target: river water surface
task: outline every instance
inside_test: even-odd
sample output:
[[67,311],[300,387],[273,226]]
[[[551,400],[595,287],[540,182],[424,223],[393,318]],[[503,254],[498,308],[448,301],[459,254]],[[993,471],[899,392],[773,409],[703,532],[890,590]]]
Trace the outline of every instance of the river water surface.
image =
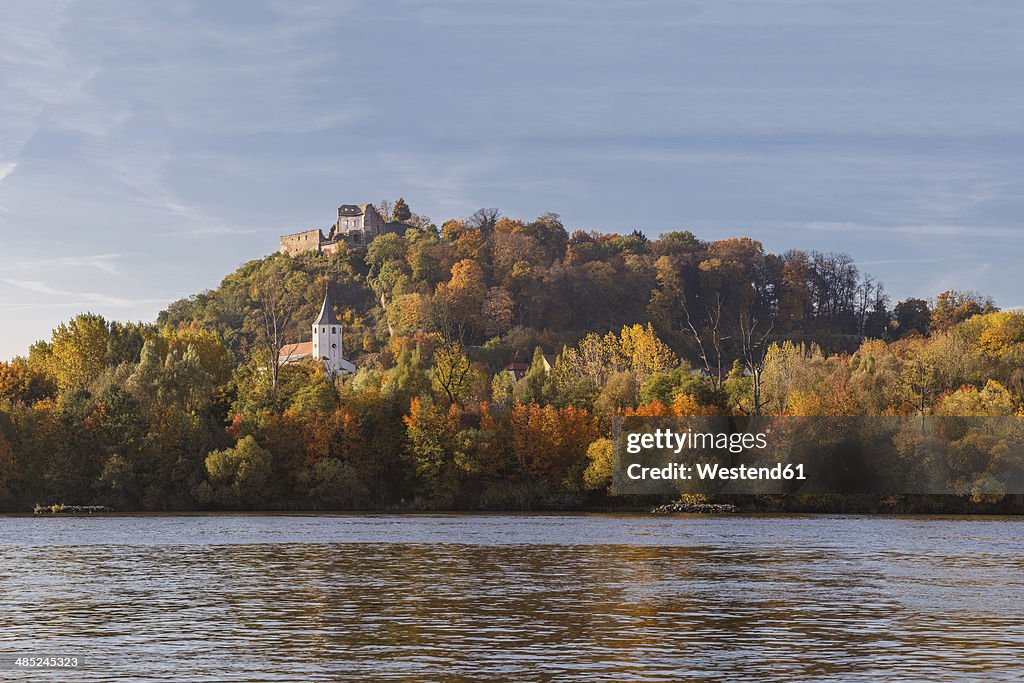
[[[207,516],[0,517],[0,680],[320,681],[324,680],[805,681],[885,681],[1024,680],[1024,518],[815,517],[564,515],[351,516],[211,515]],[[79,656],[75,671],[19,671],[10,664],[16,656]]]

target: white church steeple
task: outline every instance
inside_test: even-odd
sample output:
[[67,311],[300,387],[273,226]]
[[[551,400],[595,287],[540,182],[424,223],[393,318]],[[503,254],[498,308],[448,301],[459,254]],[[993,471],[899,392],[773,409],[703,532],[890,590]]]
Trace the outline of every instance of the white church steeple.
[[334,312],[333,306],[329,293],[326,293],[319,316],[312,326],[312,357],[319,362],[323,363],[328,375],[333,377],[344,372],[355,372],[355,366],[343,357],[342,332],[342,327]]

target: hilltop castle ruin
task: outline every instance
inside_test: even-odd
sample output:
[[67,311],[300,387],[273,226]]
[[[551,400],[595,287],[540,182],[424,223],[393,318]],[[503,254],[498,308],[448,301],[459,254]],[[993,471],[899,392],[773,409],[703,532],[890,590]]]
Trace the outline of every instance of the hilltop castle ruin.
[[364,248],[378,236],[390,233],[403,234],[409,226],[405,223],[394,221],[389,222],[373,204],[343,204],[338,209],[337,220],[326,237],[320,228],[282,236],[280,240],[280,252],[287,255],[294,255],[308,251],[326,254],[333,254],[341,243],[356,248]]

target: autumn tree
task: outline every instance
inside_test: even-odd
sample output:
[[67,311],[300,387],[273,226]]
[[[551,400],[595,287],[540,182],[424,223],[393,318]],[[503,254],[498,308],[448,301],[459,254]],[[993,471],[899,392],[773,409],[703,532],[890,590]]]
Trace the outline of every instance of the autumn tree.
[[502,335],[508,332],[512,325],[514,302],[506,289],[497,286],[488,288],[481,313],[481,328],[485,336],[493,337]]
[[1024,349],[1024,314],[1020,311],[1000,311],[980,315],[960,325],[957,332],[986,357],[992,359],[1011,359]]
[[0,401],[15,402],[21,402],[31,404],[49,397],[54,397],[57,389],[55,381],[38,367],[30,364],[25,359],[16,359],[10,362],[0,362]]
[[84,388],[101,373],[107,364],[110,335],[110,326],[102,316],[86,313],[77,316],[67,323],[62,323],[54,330],[49,344],[46,365],[48,372],[55,378],[62,392]]
[[589,377],[599,386],[604,384],[614,372],[631,372],[639,383],[655,374],[666,372],[677,366],[679,361],[670,348],[659,339],[650,323],[645,326],[638,325],[624,326],[617,335],[610,331],[603,338],[594,333],[588,334],[574,347],[568,348],[562,356],[564,365],[577,375]]
[[456,493],[459,474],[456,462],[457,458],[456,436],[458,432],[460,411],[453,403],[448,409],[435,405],[431,400],[417,397],[411,400],[408,415],[402,418],[408,433],[409,452],[414,464],[416,476],[429,496],[436,499],[449,499]]
[[904,363],[899,381],[899,388],[900,392],[922,418],[926,415],[934,398],[938,395],[940,386],[938,375],[935,367],[922,358],[913,358]]
[[588,489],[602,491],[607,489],[611,484],[613,468],[613,445],[610,439],[602,438],[594,441],[587,447],[587,457],[588,463],[584,475],[584,483]]
[[950,416],[1010,416],[1019,412],[1020,406],[1008,390],[995,380],[989,379],[981,390],[973,386],[964,386],[957,391],[946,395],[936,407],[935,414]]
[[586,411],[570,407],[559,410],[551,406],[542,407],[536,404],[517,404],[513,409],[511,417],[513,450],[523,472],[535,480],[544,481],[557,486],[574,467],[578,467],[580,478],[585,467],[587,447],[598,437],[593,417]]
[[663,342],[656,335],[650,323],[645,326],[638,325],[624,326],[620,332],[618,342],[618,353],[636,377],[638,381],[642,382],[655,374],[665,372],[677,366],[679,361],[674,352]]
[[447,340],[464,342],[468,331],[480,330],[483,309],[488,293],[482,270],[477,262],[468,259],[464,259],[452,265],[450,281],[438,285],[435,299],[440,305],[436,307],[436,319],[439,330]]
[[473,376],[471,363],[466,357],[461,346],[456,344],[445,344],[437,349],[434,354],[434,364],[431,375],[435,390],[444,396],[449,405],[458,405],[467,395],[472,384]]
[[955,325],[966,320],[975,315],[992,312],[996,309],[991,298],[974,292],[953,290],[947,290],[936,297],[931,316],[931,328],[941,332],[949,329]]
[[772,412],[780,416],[786,414],[790,407],[791,396],[807,387],[804,370],[814,358],[822,356],[818,347],[786,341],[781,344],[772,344],[766,354],[763,376],[763,389],[766,406],[771,408]]

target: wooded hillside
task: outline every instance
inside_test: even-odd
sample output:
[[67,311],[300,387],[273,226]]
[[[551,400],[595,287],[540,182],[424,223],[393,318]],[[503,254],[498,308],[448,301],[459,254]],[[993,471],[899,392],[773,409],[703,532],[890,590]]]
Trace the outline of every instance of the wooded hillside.
[[[334,255],[271,256],[242,265],[216,288],[170,305],[154,324],[121,324],[87,313],[59,326],[22,359],[0,365],[0,507],[21,510],[35,503],[108,504],[120,509],[425,507],[462,508],[576,507],[607,502],[611,417],[624,414],[659,415],[1014,415],[1024,396],[1024,315],[998,311],[987,298],[964,292],[942,292],[930,301],[910,299],[892,305],[882,287],[843,254],[795,251],[773,255],[748,237],[705,242],[685,230],[661,235],[567,232],[554,213],[523,222],[483,209],[468,219],[446,221],[439,230],[423,218],[403,236],[386,234],[363,250],[342,250]],[[316,362],[277,366],[280,345],[305,340],[327,289],[344,324],[346,355],[360,366],[356,374],[332,380]],[[513,360],[521,364],[520,376],[502,369]]]

